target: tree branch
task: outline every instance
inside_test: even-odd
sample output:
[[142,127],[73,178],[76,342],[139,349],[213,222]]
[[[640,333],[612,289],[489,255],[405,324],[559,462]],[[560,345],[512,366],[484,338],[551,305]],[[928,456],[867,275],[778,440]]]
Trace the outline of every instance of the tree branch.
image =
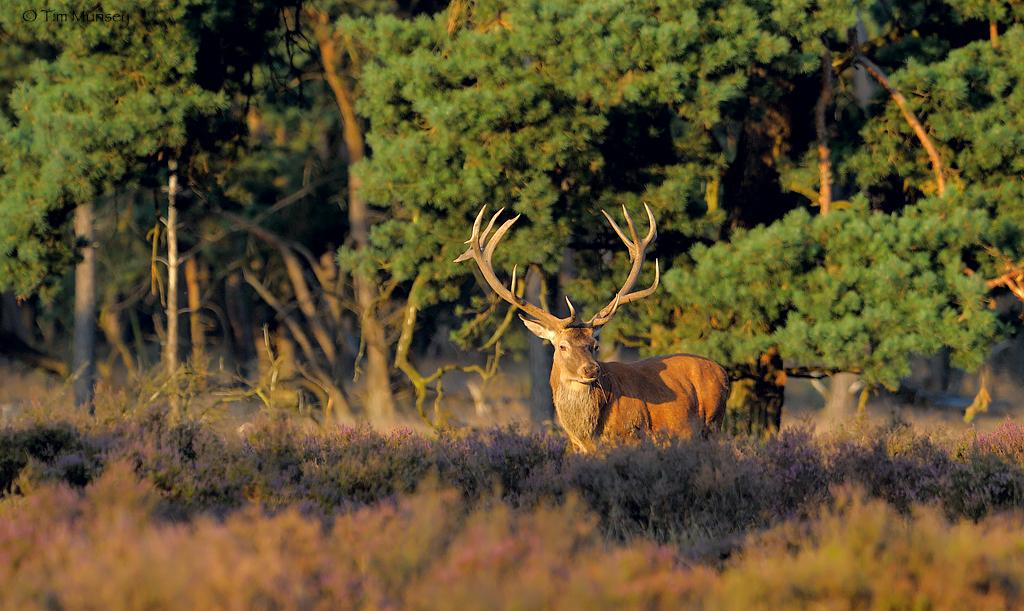
[[284,323],[307,359],[308,365],[316,377],[319,384],[326,389],[339,411],[344,411],[348,416],[352,413],[350,404],[344,391],[333,382],[330,375],[317,365],[317,355],[308,337],[300,326],[273,295],[248,269],[242,268],[242,273],[245,280],[256,292],[277,314]]
[[821,91],[815,107],[815,124],[817,135],[817,144],[819,175],[819,188],[818,201],[822,215],[828,214],[832,202],[830,153],[826,120],[826,112],[833,96],[832,67],[831,51],[826,46],[822,54],[821,63]]
[[234,223],[257,238],[266,242],[278,249],[285,264],[287,274],[293,287],[299,307],[311,327],[313,335],[332,367],[336,365],[337,359],[336,348],[325,326],[317,313],[315,303],[304,274],[302,266],[298,258],[287,243],[281,238],[272,232],[238,215],[222,210],[219,214],[226,219]]
[[911,127],[930,158],[932,169],[936,182],[938,195],[943,196],[945,189],[944,171],[940,155],[921,123],[913,113],[903,95],[889,80],[882,69],[872,61],[861,54],[856,58],[856,62],[860,63],[876,81],[886,89],[898,107],[907,123]]

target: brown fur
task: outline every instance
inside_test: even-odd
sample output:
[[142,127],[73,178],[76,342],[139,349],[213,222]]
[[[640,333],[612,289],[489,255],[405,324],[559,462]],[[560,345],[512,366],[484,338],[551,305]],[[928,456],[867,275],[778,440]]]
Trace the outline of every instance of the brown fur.
[[[577,449],[583,452],[593,451],[599,443],[618,443],[651,435],[687,438],[695,434],[704,435],[723,418],[730,387],[727,373],[720,365],[706,358],[685,354],[655,357],[632,363],[598,362],[592,357],[597,343],[590,328],[568,328],[551,336],[555,354],[550,381],[558,420]],[[596,376],[596,382],[586,384],[574,380]],[[586,375],[597,369],[597,376]]]

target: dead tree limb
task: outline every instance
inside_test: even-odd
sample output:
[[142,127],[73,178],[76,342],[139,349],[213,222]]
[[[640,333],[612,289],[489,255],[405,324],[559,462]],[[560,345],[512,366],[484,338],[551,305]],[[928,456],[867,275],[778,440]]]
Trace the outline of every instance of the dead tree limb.
[[226,219],[236,224],[255,237],[266,242],[278,250],[285,264],[286,272],[292,285],[299,308],[308,322],[314,337],[333,369],[337,362],[337,353],[335,345],[317,311],[315,301],[306,279],[300,260],[288,243],[274,233],[238,215],[225,211],[219,213]]
[[352,414],[351,405],[344,390],[335,384],[331,375],[320,367],[317,363],[317,355],[310,340],[302,328],[287,311],[266,286],[261,283],[251,272],[243,267],[242,272],[245,280],[256,292],[262,300],[270,306],[284,323],[307,359],[308,366],[318,384],[325,389],[337,410],[347,416]]
[[[428,424],[436,428],[447,423],[441,407],[441,400],[443,396],[443,377],[446,373],[457,370],[476,373],[485,381],[495,375],[502,352],[500,342],[494,341],[495,354],[485,367],[474,365],[463,366],[454,364],[448,364],[437,367],[433,373],[425,376],[409,361],[409,354],[419,310],[419,295],[427,281],[427,276],[421,273],[415,278],[406,301],[400,335],[397,345],[395,357],[395,366],[405,374],[414,388],[417,413]],[[433,419],[425,412],[424,405],[428,388],[433,383],[435,395]]]
[[180,416],[180,401],[178,385],[175,381],[179,358],[178,305],[178,266],[177,214],[176,197],[178,190],[177,163],[173,160],[168,163],[170,172],[167,189],[168,199],[166,223],[167,233],[167,272],[168,276],[166,310],[167,324],[167,331],[164,356],[167,375],[174,384],[170,398],[172,411],[175,417]]

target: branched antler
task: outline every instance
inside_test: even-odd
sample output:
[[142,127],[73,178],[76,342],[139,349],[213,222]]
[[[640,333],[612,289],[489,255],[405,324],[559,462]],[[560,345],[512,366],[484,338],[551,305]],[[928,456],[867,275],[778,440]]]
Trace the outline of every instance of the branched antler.
[[497,295],[549,329],[558,330],[571,326],[599,327],[607,323],[614,315],[620,306],[649,296],[657,289],[660,279],[660,268],[656,260],[654,283],[646,289],[630,292],[638,279],[645,257],[646,250],[657,237],[656,221],[649,207],[645,202],[644,206],[649,222],[649,231],[644,238],[640,239],[635,226],[624,205],[623,212],[629,234],[628,237],[606,211],[602,212],[627,248],[632,265],[624,283],[611,302],[586,323],[577,323],[575,309],[569,298],[565,297],[570,313],[567,318],[559,318],[517,296],[514,291],[517,268],[513,268],[511,286],[507,287],[498,279],[493,269],[492,257],[500,241],[520,216],[507,220],[488,238],[498,218],[505,208],[500,209],[493,215],[481,234],[480,228],[486,206],[481,209],[475,220],[470,238],[466,243],[470,247],[454,261],[475,260],[486,282]]
[[652,285],[646,289],[630,293],[638,278],[645,259],[646,250],[657,237],[656,221],[649,207],[645,202],[644,206],[649,222],[649,230],[646,236],[640,240],[634,224],[624,205],[622,209],[629,232],[628,238],[606,211],[602,212],[616,233],[626,246],[632,263],[630,271],[622,287],[617,293],[611,302],[596,314],[587,324],[593,327],[599,327],[607,323],[614,315],[620,306],[649,296],[657,289],[660,279],[660,269],[657,259],[655,263],[655,279]]
[[520,215],[505,221],[488,240],[489,235],[504,208],[499,209],[491,218],[483,232],[480,232],[481,223],[487,207],[485,205],[478,214],[473,225],[471,237],[466,242],[470,247],[454,261],[457,263],[471,259],[476,262],[484,279],[493,291],[504,300],[520,309],[526,314],[546,327],[555,330],[564,328],[575,322],[575,310],[569,302],[570,314],[567,318],[558,318],[540,307],[535,305],[516,295],[514,291],[517,267],[513,268],[511,287],[506,287],[497,277],[492,264],[492,257],[500,241],[518,219]]

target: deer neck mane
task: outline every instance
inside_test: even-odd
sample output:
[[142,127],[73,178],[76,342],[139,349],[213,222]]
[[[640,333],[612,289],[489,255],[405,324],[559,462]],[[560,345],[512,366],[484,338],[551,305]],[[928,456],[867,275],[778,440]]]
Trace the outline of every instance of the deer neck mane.
[[553,370],[551,379],[552,397],[559,423],[576,446],[589,447],[599,434],[602,412],[607,402],[607,394],[604,388],[607,384],[606,373],[602,370],[598,377],[598,382],[592,386],[561,380]]

